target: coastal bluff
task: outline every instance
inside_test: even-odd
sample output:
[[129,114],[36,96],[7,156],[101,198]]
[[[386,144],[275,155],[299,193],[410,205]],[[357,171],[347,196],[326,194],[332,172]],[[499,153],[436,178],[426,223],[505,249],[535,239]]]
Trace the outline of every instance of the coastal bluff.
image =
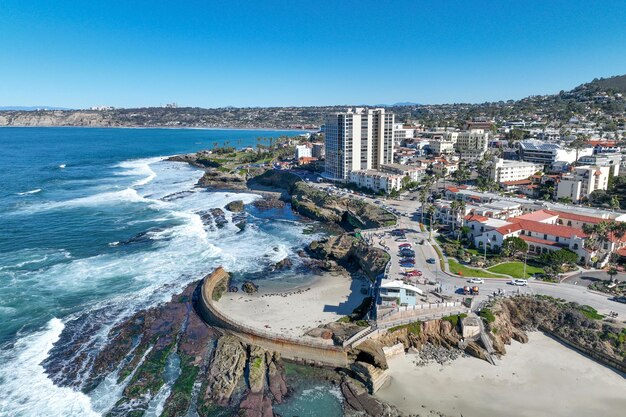
[[278,333],[268,332],[253,328],[243,323],[238,322],[224,315],[215,305],[221,294],[227,286],[226,282],[230,276],[224,268],[218,267],[200,282],[200,295],[197,307],[200,316],[209,324],[217,327],[227,333],[236,335],[247,344],[258,346],[268,351],[277,352],[284,358],[297,362],[322,366],[337,367],[347,367],[349,363],[348,352],[344,348],[323,343],[287,337]]

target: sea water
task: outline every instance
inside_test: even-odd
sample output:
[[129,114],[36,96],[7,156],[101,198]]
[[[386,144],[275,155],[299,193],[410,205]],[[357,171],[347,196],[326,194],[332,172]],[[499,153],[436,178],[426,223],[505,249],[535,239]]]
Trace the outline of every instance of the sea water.
[[[232,215],[226,211],[227,224],[220,228],[202,221],[201,213],[213,208],[222,208],[231,201],[241,200],[248,204],[260,197],[254,194],[213,191],[194,187],[202,172],[186,164],[165,161],[165,156],[212,148],[215,144],[242,147],[268,143],[257,138],[298,134],[291,131],[160,129],[40,128],[0,128],[0,416],[99,416],[114,404],[122,393],[119,386],[102,387],[87,395],[76,390],[56,386],[45,373],[41,365],[66,326],[77,317],[92,314],[99,326],[96,334],[89,335],[96,349],[106,342],[106,334],[113,325],[139,310],[166,300],[219,265],[235,273],[259,273],[270,264],[292,255],[313,237],[302,232],[307,225],[286,210],[282,215],[264,216],[262,212],[249,209],[246,226],[242,232],[232,223]],[[333,402],[333,393],[317,387],[321,394]],[[296,409],[308,406],[306,401],[295,405]],[[288,407],[282,411],[289,415]]]

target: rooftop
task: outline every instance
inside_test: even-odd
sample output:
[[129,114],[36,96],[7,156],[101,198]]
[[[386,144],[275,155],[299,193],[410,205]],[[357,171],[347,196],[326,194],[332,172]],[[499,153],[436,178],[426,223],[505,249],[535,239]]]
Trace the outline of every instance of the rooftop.
[[383,279],[381,282],[381,288],[388,288],[386,289],[392,288],[403,289],[413,291],[421,295],[423,294],[423,291],[417,287],[409,284],[407,284],[400,280],[391,280]]

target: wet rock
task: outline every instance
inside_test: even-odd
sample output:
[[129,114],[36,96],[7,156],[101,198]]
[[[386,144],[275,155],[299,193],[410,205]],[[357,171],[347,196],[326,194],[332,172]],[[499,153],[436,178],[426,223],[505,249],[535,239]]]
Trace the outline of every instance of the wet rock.
[[254,207],[262,210],[278,208],[285,208],[285,203],[284,201],[274,197],[263,197],[265,198],[255,200],[253,203]]
[[291,268],[293,264],[291,260],[287,257],[279,261],[273,265],[272,270],[275,271],[279,271]]
[[394,407],[377,399],[369,394],[366,388],[362,385],[356,382],[346,379],[340,384],[341,391],[344,398],[344,411],[346,416],[360,416],[383,417],[396,417],[404,415]]
[[218,229],[219,228],[223,228],[227,223],[228,225],[228,220],[226,219],[225,214],[223,210],[219,208],[214,208],[209,210],[213,218],[214,222]]
[[242,291],[247,292],[245,293],[252,294],[258,292],[258,285],[257,285],[251,281],[247,280],[249,281],[245,281],[242,285]]
[[266,352],[267,373],[268,379],[268,388],[276,403],[281,403],[288,392],[287,384],[285,379],[283,366],[278,353]]
[[237,213],[242,212],[244,209],[244,202],[241,200],[236,200],[229,203],[225,206],[226,210]]

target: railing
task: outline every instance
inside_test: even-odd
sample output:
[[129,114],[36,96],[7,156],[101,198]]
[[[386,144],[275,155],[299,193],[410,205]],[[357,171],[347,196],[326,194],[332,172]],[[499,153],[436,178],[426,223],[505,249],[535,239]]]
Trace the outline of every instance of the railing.
[[433,314],[397,320],[393,320],[389,322],[384,323],[380,323],[376,326],[378,330],[388,329],[388,328],[402,325],[412,323],[419,321],[425,321],[434,320],[451,315],[457,315],[467,313],[469,309],[457,309],[455,310],[443,311],[437,314]]
[[377,320],[383,320],[386,318],[398,313],[408,311],[420,311],[438,309],[456,307],[460,307],[463,303],[456,301],[454,302],[434,303],[424,304],[420,304],[413,306],[404,306],[396,307],[380,316]]

